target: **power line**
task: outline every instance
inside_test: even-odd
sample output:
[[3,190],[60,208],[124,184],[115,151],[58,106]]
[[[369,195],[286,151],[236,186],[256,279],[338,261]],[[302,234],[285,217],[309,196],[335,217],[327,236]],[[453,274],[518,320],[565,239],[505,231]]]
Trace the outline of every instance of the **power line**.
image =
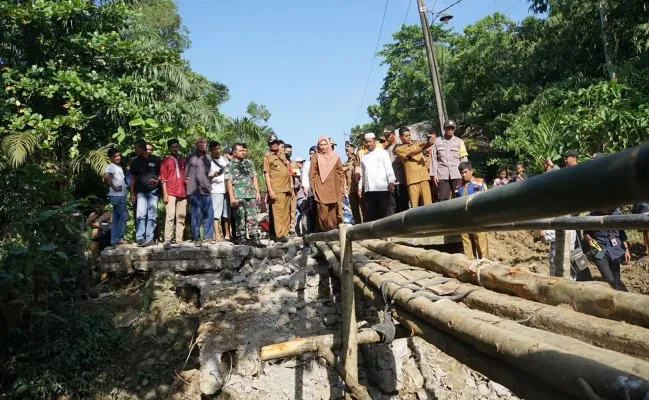
[[409,12],[410,9],[412,4],[412,0],[410,0],[407,10],[404,20],[404,21],[402,25],[405,25],[406,24]]
[[[444,11],[448,11],[447,10],[461,2],[463,0],[457,0],[457,1],[438,12],[432,17],[432,21],[435,22],[435,21],[439,15],[441,15]],[[429,11],[431,13],[431,17],[433,15],[433,11],[431,8]],[[433,8],[434,10],[434,5]]]
[[385,19],[387,12],[389,0],[386,0],[386,2],[381,24],[378,37],[373,56],[371,65],[366,84],[363,94],[354,122],[352,126],[356,125],[356,123],[360,114],[366,94],[368,89],[376,57],[380,43],[381,36],[384,25]]

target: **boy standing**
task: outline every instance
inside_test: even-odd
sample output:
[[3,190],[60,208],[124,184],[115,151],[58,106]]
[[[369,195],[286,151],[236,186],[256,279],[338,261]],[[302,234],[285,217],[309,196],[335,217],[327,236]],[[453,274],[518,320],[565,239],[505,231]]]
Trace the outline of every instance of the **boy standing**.
[[125,232],[128,212],[126,202],[126,190],[125,175],[123,169],[120,165],[121,161],[121,154],[115,147],[108,150],[110,162],[104,174],[104,180],[109,187],[109,197],[113,210],[112,216],[110,244],[114,246],[126,243],[123,239]]
[[[488,189],[482,178],[474,178],[472,165],[468,161],[460,163],[458,168],[461,176],[461,182],[457,187],[455,191],[455,197],[461,197],[483,192]],[[483,232],[481,233],[474,233],[462,234],[462,239],[464,252],[467,258],[471,260],[477,258],[482,259],[489,258],[487,234]]]

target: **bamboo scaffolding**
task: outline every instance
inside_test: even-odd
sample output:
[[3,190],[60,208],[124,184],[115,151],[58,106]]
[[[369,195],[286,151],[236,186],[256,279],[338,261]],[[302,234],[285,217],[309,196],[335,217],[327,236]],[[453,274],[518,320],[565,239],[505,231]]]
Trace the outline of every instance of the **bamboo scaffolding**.
[[[408,313],[398,306],[393,305],[393,316],[400,322],[413,334],[419,336],[445,353],[473,369],[482,373],[489,378],[505,386],[522,398],[533,400],[544,400],[550,398],[560,400],[568,398],[566,394],[541,382],[536,378],[491,356],[478,352],[474,348],[450,335],[427,324]],[[357,276],[354,276],[354,283],[360,294],[364,295],[379,307],[384,307],[383,299],[379,290],[369,285]],[[337,277],[336,271],[340,271],[338,259],[330,247],[324,242],[314,243],[319,251],[323,254]],[[402,330],[397,326],[397,334]]]
[[649,296],[617,291],[600,282],[577,282],[555,277],[548,277],[525,270],[496,263],[483,263],[479,265],[460,254],[451,254],[399,245],[379,240],[364,240],[356,243],[374,252],[399,261],[439,273],[466,283],[478,284],[490,290],[511,295],[545,304],[569,306],[576,311],[599,317],[623,321],[640,326],[649,327]]
[[[649,360],[649,329],[633,325],[621,323],[615,323],[610,320],[581,313],[568,308],[552,306],[483,289],[473,291],[459,300],[471,308],[486,312],[512,320],[522,320],[526,326],[532,327],[571,337],[604,348],[647,360]],[[480,287],[454,280],[444,285],[444,290],[453,290],[459,292],[466,292]],[[354,255],[362,254],[372,259],[376,259],[376,254],[358,244],[354,249]],[[403,271],[403,275],[410,278],[425,277],[430,275],[429,271],[422,269],[419,271]],[[390,268],[402,269],[409,265],[396,261],[381,261],[381,265]],[[335,253],[339,251],[339,246],[329,243]]]
[[[373,269],[381,266],[370,261],[360,254],[355,267],[358,276],[377,289],[384,284],[389,296],[397,305],[433,327],[441,330],[485,353],[498,358],[539,378],[551,385],[569,394],[577,396],[582,395],[582,389],[576,383],[580,377],[598,394],[610,398],[625,398],[628,392],[629,399],[643,399],[649,389],[649,363],[617,353],[605,350],[576,341],[569,342],[567,338],[521,326],[513,331],[513,322],[503,320],[488,314],[468,309],[452,301],[434,302],[422,297],[411,298],[413,292],[398,282],[408,282],[406,278],[394,272],[381,275],[374,273]],[[619,385],[620,380],[630,383],[625,387]]]

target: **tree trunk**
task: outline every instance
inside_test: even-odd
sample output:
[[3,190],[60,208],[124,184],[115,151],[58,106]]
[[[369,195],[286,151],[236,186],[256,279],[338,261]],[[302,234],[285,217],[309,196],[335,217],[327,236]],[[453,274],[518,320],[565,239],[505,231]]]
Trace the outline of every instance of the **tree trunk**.
[[577,311],[599,317],[617,320],[644,327],[649,327],[649,296],[616,291],[606,285],[596,282],[578,282],[532,273],[527,270],[495,263],[483,263],[471,268],[475,262],[467,259],[464,255],[443,253],[438,251],[421,249],[389,243],[379,240],[363,240],[355,243],[387,257],[458,279],[463,282],[479,284],[491,290],[546,304],[568,306]]

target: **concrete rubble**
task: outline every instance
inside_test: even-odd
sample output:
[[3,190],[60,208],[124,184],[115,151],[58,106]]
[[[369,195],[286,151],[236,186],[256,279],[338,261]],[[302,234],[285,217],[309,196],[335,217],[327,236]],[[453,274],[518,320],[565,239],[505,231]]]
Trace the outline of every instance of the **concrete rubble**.
[[[304,265],[300,268],[301,242],[290,242],[261,249],[224,243],[206,244],[199,248],[186,244],[175,245],[167,252],[160,246],[146,248],[127,247],[103,251],[101,258],[103,271],[121,274],[152,274],[153,300],[160,297],[181,294],[181,289],[191,288],[195,294],[193,298],[185,298],[190,307],[198,307],[199,325],[195,338],[200,368],[196,370],[179,371],[182,381],[193,387],[191,398],[256,399],[338,399],[343,397],[344,384],[332,369],[314,354],[309,354],[261,363],[259,359],[259,347],[296,338],[341,332],[341,324],[339,284],[330,275],[329,265],[312,249]],[[368,390],[373,399],[482,399],[516,398],[504,387],[471,370],[419,338],[396,339],[392,344],[362,345],[359,349],[359,380]],[[381,313],[370,303],[357,298],[357,320],[367,327],[379,322]]]

